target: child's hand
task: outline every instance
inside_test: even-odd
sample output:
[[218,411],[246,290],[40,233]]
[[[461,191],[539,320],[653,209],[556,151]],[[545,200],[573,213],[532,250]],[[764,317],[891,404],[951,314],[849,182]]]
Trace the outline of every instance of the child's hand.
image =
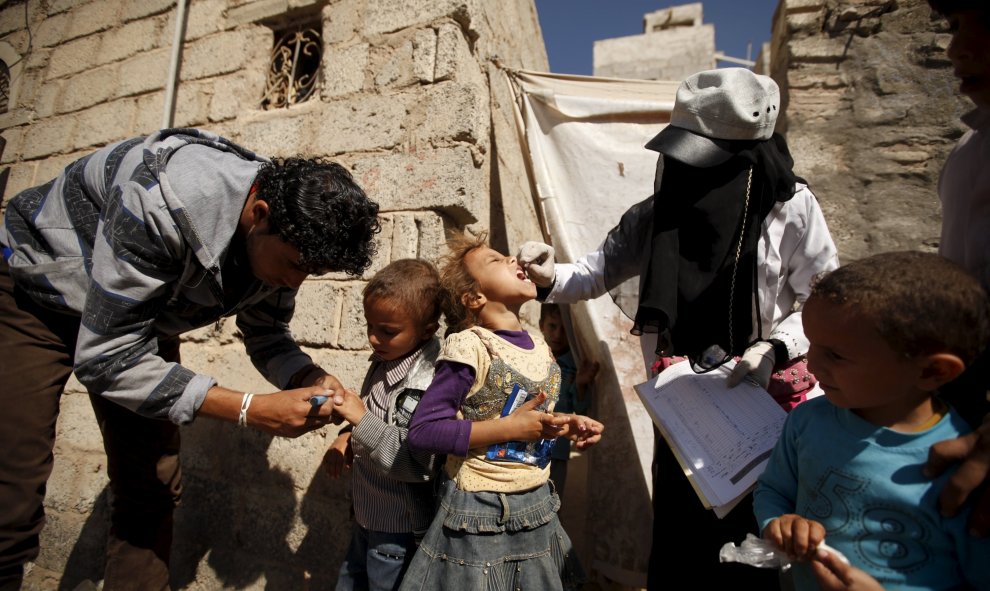
[[819,550],[813,558],[811,568],[823,591],[884,591],[883,586],[875,579],[867,573],[842,561],[833,553],[822,550]]
[[567,413],[554,413],[553,422],[559,430],[557,436],[566,437],[575,443],[578,450],[583,450],[595,444],[599,441],[604,430],[603,424],[586,416]]
[[825,528],[819,523],[795,514],[786,514],[772,520],[763,531],[763,538],[772,541],[780,550],[784,552],[793,560],[810,560],[816,557],[816,550],[825,537]]
[[504,426],[507,430],[507,441],[515,440],[524,441],[536,441],[542,439],[551,439],[557,437],[559,430],[553,423],[554,415],[535,408],[545,402],[546,394],[540,391],[537,395],[523,404],[511,414],[499,420],[505,422]]
[[579,392],[585,387],[592,383],[599,372],[600,366],[599,361],[592,361],[586,359],[582,360],[577,372],[575,379],[575,385],[579,388]]
[[357,426],[367,411],[365,404],[358,394],[350,390],[342,389],[335,392],[333,396],[334,413],[339,414],[353,426]]
[[338,436],[329,447],[327,452],[324,457],[324,468],[330,477],[336,479],[340,477],[344,468],[351,468],[353,461],[353,452],[350,440],[351,438],[351,431],[346,431],[338,435]]

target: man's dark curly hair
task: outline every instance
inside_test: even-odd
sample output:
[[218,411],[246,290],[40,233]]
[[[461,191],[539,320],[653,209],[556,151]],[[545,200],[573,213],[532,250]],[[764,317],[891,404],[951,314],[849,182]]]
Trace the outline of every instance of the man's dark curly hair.
[[269,222],[277,236],[300,251],[300,265],[313,275],[333,271],[342,271],[351,275],[359,275],[370,266],[377,249],[374,238],[381,228],[378,217],[379,205],[368,198],[346,169],[339,164],[317,157],[274,159],[260,168],[256,178],[257,198],[268,203],[270,215]]
[[986,292],[975,278],[958,265],[936,254],[911,251],[878,254],[846,264],[819,278],[813,283],[810,298],[820,298],[861,315],[893,350],[908,357],[946,352],[956,353],[967,365],[976,358],[990,338],[990,303]]

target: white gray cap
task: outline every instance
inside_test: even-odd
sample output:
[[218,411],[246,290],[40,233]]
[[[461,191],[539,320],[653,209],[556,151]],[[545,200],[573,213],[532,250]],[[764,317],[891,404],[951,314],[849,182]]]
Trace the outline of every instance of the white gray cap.
[[695,167],[711,167],[726,161],[747,143],[769,139],[773,133],[780,107],[780,94],[778,85],[769,77],[756,74],[745,68],[724,68],[697,72],[683,81],[677,91],[669,125],[645,145],[649,148]]

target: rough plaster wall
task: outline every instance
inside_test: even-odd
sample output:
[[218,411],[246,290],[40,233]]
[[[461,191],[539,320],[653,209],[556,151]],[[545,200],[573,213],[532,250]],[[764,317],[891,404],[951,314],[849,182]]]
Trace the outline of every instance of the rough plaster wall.
[[[334,274],[309,280],[301,287],[292,332],[319,364],[356,389],[368,365],[360,293],[369,275],[395,258],[418,256],[435,261],[441,253],[445,229],[466,227],[492,230],[492,242],[508,250],[539,233],[532,207],[518,191],[528,183],[514,133],[498,141],[507,156],[496,159],[493,125],[505,128],[511,121],[510,99],[489,93],[495,55],[510,67],[545,70],[549,67],[532,0],[492,3],[485,0],[191,0],[178,89],[175,125],[207,127],[263,154],[285,156],[299,153],[326,155],[344,163],[384,212],[378,255],[371,270],[358,280]],[[322,457],[337,428],[328,427],[291,441],[204,419],[183,430],[184,498],[176,519],[172,566],[175,589],[249,588],[296,589],[331,588],[349,539],[348,480],[332,481],[321,472]],[[0,115],[0,133],[7,142],[0,166],[10,170],[6,196],[55,176],[69,162],[108,142],[155,130],[161,123],[169,49],[174,31],[174,0],[52,0],[9,3],[0,8],[0,39],[24,57],[11,111]],[[100,579],[108,514],[104,453],[86,393],[73,381],[63,397],[41,554],[27,576],[27,589],[73,589],[79,581]],[[318,100],[271,113],[258,110],[273,36],[263,21],[299,9],[322,15],[325,80]],[[248,361],[232,320],[184,337],[183,363],[231,387],[258,392],[273,391]],[[532,306],[526,316],[536,326]]]
[[938,243],[940,219],[936,185],[940,168],[954,143],[964,130],[957,118],[972,106],[960,96],[944,51],[950,37],[944,20],[932,14],[924,0],[783,0],[774,18],[772,74],[785,92],[785,117],[777,129],[785,131],[796,162],[796,171],[807,178],[818,197],[843,261],[879,252],[902,249],[934,250]]

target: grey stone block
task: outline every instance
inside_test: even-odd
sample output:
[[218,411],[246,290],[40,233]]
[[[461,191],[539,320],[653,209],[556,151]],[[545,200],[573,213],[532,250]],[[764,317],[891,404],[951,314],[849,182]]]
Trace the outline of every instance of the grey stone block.
[[53,48],[48,65],[47,78],[52,79],[84,71],[99,63],[99,51],[100,40],[99,36],[89,36],[65,43]]
[[419,232],[414,214],[400,214],[398,213],[393,215],[393,228],[391,249],[390,256],[391,261],[407,258],[417,258],[419,249]]
[[26,130],[26,126],[11,127],[4,129],[0,133],[5,143],[0,160],[0,164],[9,164],[20,159],[20,152],[23,138]]
[[[67,13],[61,13],[46,18],[39,23],[37,29],[33,34],[35,44],[40,47],[49,47],[54,46],[60,43],[64,40],[66,31],[69,25],[70,17]],[[0,13],[0,22],[2,22],[3,14],[5,13]],[[22,11],[21,7],[17,6],[16,9]]]
[[463,225],[487,219],[488,201],[487,174],[476,165],[470,149],[466,147],[454,147],[425,151],[420,151],[410,154],[396,153],[370,156],[356,160],[352,168],[359,183],[369,194],[373,194],[385,210],[423,210],[428,209],[445,212],[457,223]]
[[127,137],[131,129],[131,123],[134,118],[136,109],[136,101],[129,99],[124,99],[101,104],[77,113],[77,123],[72,136],[73,140],[73,149],[78,150],[89,149],[107,144],[113,141]]
[[340,283],[321,280],[308,280],[302,284],[296,298],[296,311],[291,323],[291,329],[296,342],[313,346],[333,346],[337,341],[344,294],[344,288]]
[[340,99],[324,104],[319,119],[313,122],[316,126],[316,135],[312,139],[311,149],[317,153],[336,154],[394,148],[404,139],[403,127],[407,112],[419,97],[417,93],[406,92],[386,95],[364,95]]
[[324,70],[325,74],[324,89],[324,100],[331,100],[335,97],[362,91],[369,61],[369,44],[361,43],[344,47],[328,46],[324,55]]
[[183,62],[180,76],[183,81],[193,80],[235,72],[244,66],[246,52],[242,49],[248,47],[249,36],[246,31],[238,30],[214,34],[186,44],[183,54]]
[[257,0],[227,10],[226,21],[225,28],[232,28],[245,24],[258,22],[266,18],[283,14],[288,10],[288,0]]
[[[225,13],[228,3],[224,0],[198,0],[188,5],[188,10],[185,37],[186,41],[194,40],[224,30],[226,23]],[[168,22],[168,30],[174,30],[174,15]]]
[[185,82],[177,86],[174,125],[178,127],[202,127],[209,121],[210,106],[214,85],[212,79],[192,82]]
[[[370,349],[347,351],[328,349],[308,348],[304,348],[313,358],[316,363],[326,371],[337,378],[345,387],[356,391],[360,390],[366,372],[370,364],[369,358],[371,353]],[[366,330],[363,315],[360,319],[361,330]],[[332,442],[332,434],[328,439],[328,443]]]
[[441,145],[446,142],[456,141],[487,146],[490,117],[488,106],[489,95],[486,90],[474,85],[461,84],[446,82],[430,86],[427,91],[427,104],[426,119],[416,132],[418,136],[428,140],[435,145]]
[[239,124],[230,134],[230,138],[260,153],[272,156],[286,157],[312,151],[309,147],[312,141],[313,131],[317,124],[316,120],[319,113],[320,105],[316,103],[299,105],[286,110],[278,110],[261,113],[256,117]]
[[438,27],[435,66],[433,74],[434,81],[438,81],[451,79],[459,73],[464,74],[467,68],[475,68],[476,64],[467,45],[460,27],[449,23],[443,23]]
[[419,81],[426,83],[432,82],[434,78],[434,73],[436,61],[437,45],[437,33],[432,29],[420,29],[414,35],[412,44],[413,50],[413,73]]
[[159,36],[160,19],[150,18],[134,21],[104,33],[101,37],[99,56],[101,63],[110,63],[124,59],[152,49],[158,46]]
[[21,28],[24,26],[25,8],[22,4],[9,4],[0,11],[0,35],[6,34]]
[[76,126],[76,118],[70,115],[50,118],[37,122],[31,126],[29,132],[31,136],[30,141],[25,142],[22,153],[25,159],[39,158],[68,151],[71,147],[71,138]]
[[444,226],[442,216],[432,212],[416,212],[415,217],[419,235],[418,257],[433,262],[434,264],[438,263],[440,256],[446,252],[446,237],[444,233]]
[[362,291],[364,284],[359,285],[349,285],[342,287],[341,292],[342,301],[339,322],[339,328],[336,346],[341,349],[352,350],[363,350],[368,349],[366,329],[366,324],[364,320]]
[[463,0],[436,0],[429,2],[407,2],[403,0],[369,0],[366,4],[364,23],[362,29],[365,35],[373,35],[393,32],[411,26],[431,22],[440,18],[457,14],[464,9],[466,5]]
[[122,19],[126,22],[146,17],[152,15],[156,15],[163,14],[170,11],[175,12],[176,0],[124,0],[121,11]]
[[411,41],[405,41],[389,49],[386,57],[377,60],[372,69],[374,76],[375,87],[402,87],[418,81],[414,75],[413,54],[413,45]]
[[81,5],[72,10],[70,22],[65,32],[65,39],[72,39],[111,29],[119,22],[121,11],[121,0],[102,0]]
[[60,82],[60,86],[72,90],[60,93],[56,105],[56,113],[61,114],[78,110],[105,102],[115,95],[117,80],[119,76],[117,66],[111,65],[86,71]]
[[221,121],[235,118],[248,112],[260,109],[260,101],[264,91],[265,81],[263,72],[243,71],[238,73],[221,77],[214,80],[214,90],[209,107],[209,118],[211,122]]
[[131,96],[165,88],[169,71],[169,52],[165,49],[159,49],[140,54],[120,63],[120,79],[118,87],[118,96]]
[[9,166],[10,173],[8,177],[6,186],[3,197],[5,202],[11,197],[22,191],[35,185],[36,172],[39,166],[37,162],[26,162]]
[[164,90],[137,97],[136,104],[137,105],[135,118],[132,124],[130,135],[145,135],[157,130],[161,127],[163,119],[164,109]]

